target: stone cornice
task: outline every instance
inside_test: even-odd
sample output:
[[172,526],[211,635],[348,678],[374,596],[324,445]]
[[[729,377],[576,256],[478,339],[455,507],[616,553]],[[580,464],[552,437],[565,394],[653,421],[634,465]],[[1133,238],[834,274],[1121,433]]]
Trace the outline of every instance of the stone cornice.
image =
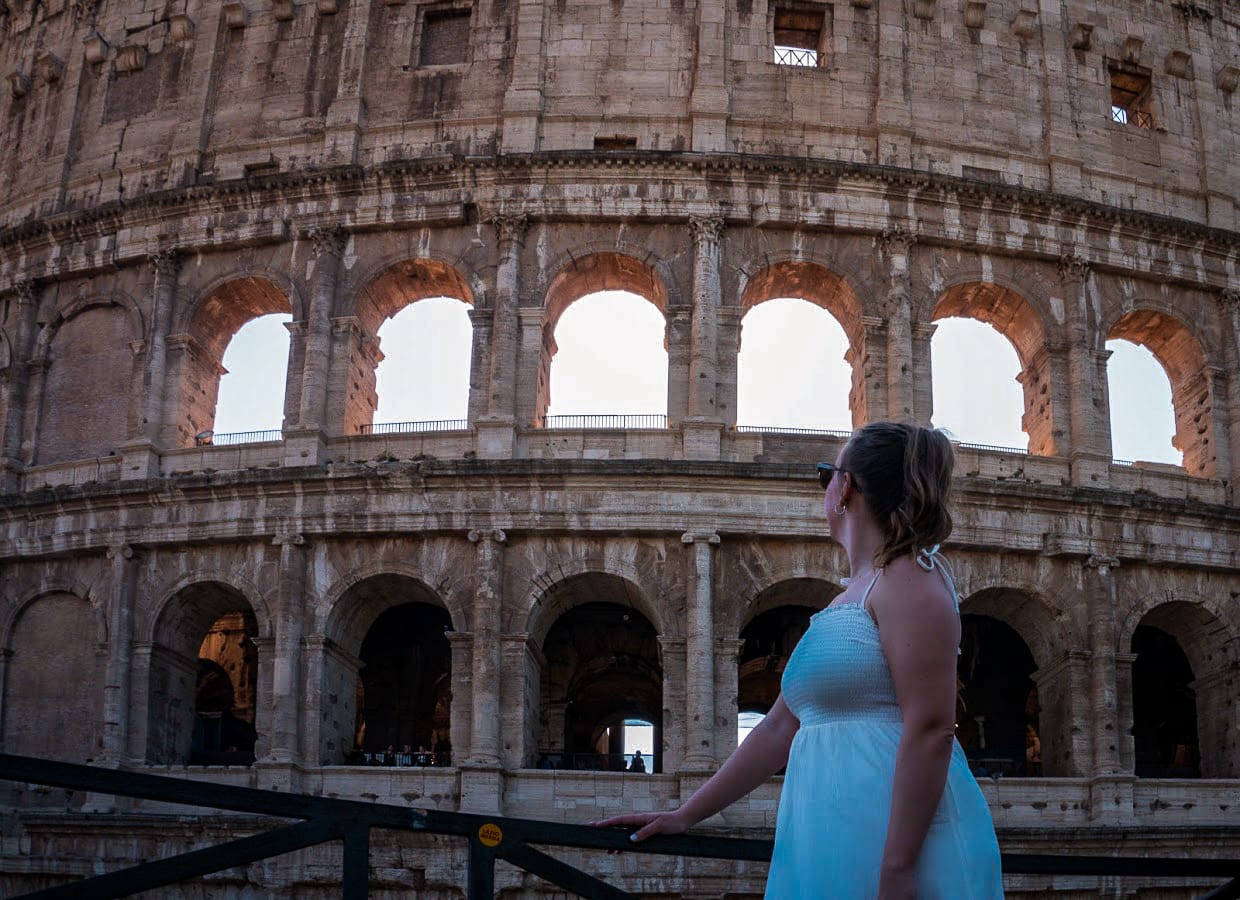
[[[519,182],[524,172],[543,180],[552,173],[594,173],[613,182],[621,172],[631,172],[633,180],[654,184],[671,172],[683,180],[702,178],[717,182],[722,173],[742,180],[747,173],[790,176],[807,192],[839,191],[868,184],[923,195],[927,202],[952,202],[984,209],[991,216],[1010,214],[1033,220],[1071,223],[1072,228],[1111,233],[1121,227],[1148,243],[1191,244],[1195,251],[1205,250],[1229,257],[1240,252],[1240,234],[1173,217],[1114,207],[1066,195],[885,166],[768,156],[658,152],[609,153],[604,156],[589,150],[494,157],[437,157],[386,163],[370,168],[351,166],[250,178],[151,193],[85,210],[58,214],[0,230],[0,248],[18,247],[25,256],[38,258],[41,248],[147,230],[154,224],[209,211],[253,210],[257,217],[244,237],[219,239],[221,247],[240,241],[264,243],[288,238],[289,223],[270,214],[282,204],[305,204],[327,199],[343,191],[364,193],[371,183],[380,192],[414,179],[421,192],[460,190],[462,198],[453,210],[422,210],[416,220],[391,222],[390,228],[421,226],[429,221],[466,221],[462,208],[495,184]],[[748,225],[752,220],[752,209],[725,204],[718,210],[725,222]],[[322,224],[370,230],[385,226],[384,222],[337,222],[324,202]],[[713,210],[685,205],[683,211],[669,207],[664,219],[712,214]],[[925,223],[917,226],[920,241],[935,243],[936,233]],[[536,201],[527,212],[532,221],[547,218]],[[789,228],[803,225],[793,210],[785,219]],[[881,227],[906,227],[915,223],[887,222]],[[833,230],[865,230],[834,225]]]

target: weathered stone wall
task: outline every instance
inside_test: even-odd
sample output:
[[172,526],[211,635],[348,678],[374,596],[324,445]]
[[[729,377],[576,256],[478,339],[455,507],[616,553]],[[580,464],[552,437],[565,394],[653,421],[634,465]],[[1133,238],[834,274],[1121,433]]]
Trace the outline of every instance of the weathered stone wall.
[[[580,822],[619,810],[661,808],[687,796],[735,745],[741,633],[767,610],[826,605],[846,566],[826,537],[809,464],[839,452],[838,437],[736,431],[737,358],[743,314],[769,298],[800,296],[835,315],[848,337],[853,421],[932,418],[930,341],[937,319],[964,315],[992,324],[1019,355],[1030,454],[958,447],[956,529],[950,546],[967,615],[993,618],[1016,633],[1035,663],[1044,776],[983,780],[1006,849],[1238,854],[1229,832],[1240,768],[1237,665],[1240,441],[1240,213],[1235,106],[1240,9],[1235,3],[799,2],[821,19],[814,68],[774,64],[773,32],[782,4],[279,1],[261,4],[0,2],[0,198],[0,739],[4,750],[172,772],[222,782]],[[667,319],[667,428],[546,430],[555,322],[581,295],[613,287],[645,296]],[[562,749],[574,650],[555,649],[562,617],[589,602],[617,603],[655,633],[620,647],[658,670],[659,775],[541,771],[540,751]],[[451,766],[389,770],[343,765],[356,735],[362,644],[381,614],[400,603],[430,604],[449,618]],[[473,328],[468,423],[454,432],[371,434],[381,324],[412,302],[441,295],[468,304]],[[6,789],[0,863],[5,891],[198,840],[165,827],[175,808],[122,802],[124,838],[88,815],[101,800],[23,786]],[[1192,668],[1201,779],[1138,778],[1133,639],[1140,625],[1171,636]],[[283,431],[278,441],[199,446],[213,426],[223,350],[246,321],[273,312],[291,314]],[[246,621],[257,757],[250,768],[189,767],[199,651],[221,616]],[[1112,461],[1105,342],[1122,337],[1150,348],[1171,378],[1182,467]],[[583,857],[625,886],[666,896],[759,895],[762,866]],[[460,896],[462,856],[393,838],[375,841],[375,877],[426,896]],[[185,889],[187,894],[335,890],[339,859],[323,848]],[[1112,70],[1150,77],[1149,128],[1110,120]],[[777,779],[707,824],[736,834],[773,827]],[[1104,890],[1025,877],[1009,881],[1014,897]],[[1203,887],[1131,881],[1123,889],[1176,898]],[[505,872],[509,896],[544,896],[545,884]],[[202,818],[222,839],[250,823]]]

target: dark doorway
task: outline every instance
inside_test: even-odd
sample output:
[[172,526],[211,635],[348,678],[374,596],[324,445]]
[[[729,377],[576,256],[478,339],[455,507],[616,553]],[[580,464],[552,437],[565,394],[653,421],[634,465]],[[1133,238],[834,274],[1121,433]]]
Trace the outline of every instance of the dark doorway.
[[1175,638],[1155,626],[1139,625],[1134,632],[1131,648],[1136,657],[1133,666],[1133,732],[1135,755],[1135,774],[1139,777],[1200,778],[1200,753],[1197,724],[1196,696],[1192,687],[1194,674],[1186,655]]

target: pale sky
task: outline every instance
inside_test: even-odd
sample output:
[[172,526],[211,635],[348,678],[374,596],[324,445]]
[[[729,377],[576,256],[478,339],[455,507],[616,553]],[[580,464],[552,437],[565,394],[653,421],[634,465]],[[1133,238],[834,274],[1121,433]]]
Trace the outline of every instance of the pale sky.
[[[754,307],[743,320],[738,368],[737,424],[848,430],[852,425],[847,403],[851,374],[843,356],[848,346],[841,326],[829,313],[803,300],[777,298]],[[651,303],[626,292],[604,292],[584,297],[566,309],[554,332],[558,350],[551,367],[551,414],[666,413],[667,369],[664,317]],[[466,305],[452,298],[417,301],[387,321],[379,331],[384,359],[377,372],[377,423],[466,418],[471,337]],[[959,441],[1027,448],[1027,436],[1019,429],[1024,406],[1017,355],[1011,344],[989,325],[968,319],[941,319],[932,341],[934,425],[948,428]],[[220,433],[280,429],[288,348],[287,314],[256,318],[241,329],[226,350],[214,431]],[[1182,455],[1169,445],[1174,426],[1168,378],[1149,351],[1125,341],[1110,341],[1109,384],[1115,458],[1180,463]]]

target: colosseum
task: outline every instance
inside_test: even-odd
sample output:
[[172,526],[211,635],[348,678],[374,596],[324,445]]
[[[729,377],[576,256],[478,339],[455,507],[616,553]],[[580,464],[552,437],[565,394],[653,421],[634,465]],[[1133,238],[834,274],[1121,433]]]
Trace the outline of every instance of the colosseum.
[[[952,556],[962,594],[961,733],[1007,852],[1240,857],[1240,507],[1240,1],[1212,0],[0,0],[0,417],[0,747],[4,752],[299,793],[580,823],[619,811],[663,808],[688,795],[737,745],[739,716],[770,708],[787,655],[811,615],[839,592],[847,561],[827,539],[813,463],[836,455],[842,435],[737,426],[738,352],[743,317],[766,300],[795,297],[825,309],[847,334],[851,422],[932,419],[931,339],[942,318],[980,319],[1008,338],[1018,357],[1028,451],[958,445]],[[0,891],[17,894],[256,830],[254,818],[17,783],[0,784]],[[665,416],[548,419],[556,323],[573,302],[604,289],[636,293],[663,316],[668,365]],[[436,297],[463,303],[473,331],[467,409],[462,420],[375,425],[381,325],[406,307]],[[224,350],[247,322],[277,312],[290,318],[283,426],[272,433],[224,434],[214,427]],[[1106,341],[1118,338],[1147,347],[1169,378],[1181,466],[1113,458]],[[657,898],[760,897],[764,864],[574,852],[563,857],[634,893]],[[376,831],[370,851],[373,896],[464,897],[464,848],[446,839]],[[190,882],[161,897],[338,897],[341,848],[328,844]],[[1187,898],[1217,887],[1218,880],[1008,875],[1009,896]],[[771,835],[779,778],[704,825],[716,834]],[[537,877],[501,867],[496,885],[505,898],[565,896]],[[640,722],[655,736],[647,774],[626,771],[624,730]]]

